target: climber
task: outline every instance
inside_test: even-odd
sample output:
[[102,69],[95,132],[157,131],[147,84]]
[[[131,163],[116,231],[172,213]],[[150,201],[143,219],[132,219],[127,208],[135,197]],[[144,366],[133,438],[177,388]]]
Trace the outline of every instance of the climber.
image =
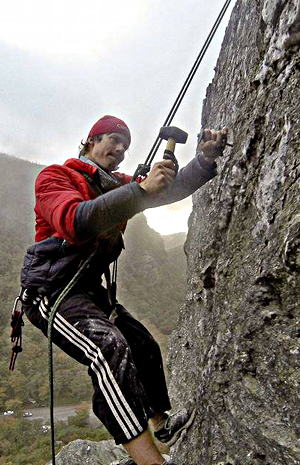
[[[97,121],[80,147],[79,159],[71,158],[62,165],[51,165],[42,170],[36,181],[36,227],[35,244],[28,249],[21,275],[23,309],[28,319],[46,335],[49,313],[56,299],[71,279],[82,261],[92,255],[88,269],[83,274],[72,291],[60,305],[54,320],[52,341],[70,356],[87,366],[94,387],[93,410],[114,438],[117,444],[122,443],[130,456],[139,465],[163,464],[164,459],[156,447],[148,428],[148,421],[151,420],[157,439],[167,444],[173,444],[179,436],[181,431],[189,426],[194,418],[191,411],[173,416],[166,413],[171,409],[164,374],[160,349],[148,330],[129,313],[114,297],[109,270],[109,265],[116,260],[123,248],[122,234],[129,219],[147,208],[179,201],[192,193],[216,175],[215,159],[221,155],[226,143],[227,131],[205,130],[200,145],[201,153],[175,175],[174,164],[170,159],[155,163],[148,176],[130,183],[130,177],[116,171],[122,161],[131,141],[131,134],[125,122],[115,117],[106,115]],[[104,275],[106,279],[106,287],[101,284]]]

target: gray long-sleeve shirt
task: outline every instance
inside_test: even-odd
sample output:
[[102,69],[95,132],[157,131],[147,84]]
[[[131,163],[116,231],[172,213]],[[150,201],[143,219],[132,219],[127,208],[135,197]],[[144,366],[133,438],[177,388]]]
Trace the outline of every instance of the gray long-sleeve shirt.
[[136,182],[130,183],[107,192],[99,196],[95,199],[81,202],[77,208],[75,220],[75,228],[76,234],[79,240],[84,241],[100,234],[108,231],[118,225],[125,222],[136,214],[146,209],[173,203],[187,197],[216,175],[216,164],[209,164],[204,161],[201,156],[197,156],[177,173],[171,188],[167,195],[154,197],[149,196],[145,190]]

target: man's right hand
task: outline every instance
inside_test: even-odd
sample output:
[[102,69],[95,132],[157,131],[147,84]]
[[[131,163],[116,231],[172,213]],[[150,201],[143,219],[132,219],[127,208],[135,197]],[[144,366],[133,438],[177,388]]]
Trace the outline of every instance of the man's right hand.
[[170,160],[162,160],[162,161],[155,163],[149,174],[145,180],[141,182],[140,187],[144,189],[150,196],[154,196],[163,194],[168,192],[172,185],[176,175],[174,163]]

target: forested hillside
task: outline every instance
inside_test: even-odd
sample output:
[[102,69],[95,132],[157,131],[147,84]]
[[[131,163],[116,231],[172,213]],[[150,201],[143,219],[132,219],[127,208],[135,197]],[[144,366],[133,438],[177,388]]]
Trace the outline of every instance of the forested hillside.
[[[33,240],[34,228],[33,206],[34,202],[34,179],[43,166],[2,154],[0,154],[0,193],[1,223],[0,236],[1,244],[0,279],[0,296],[1,300],[0,319],[2,330],[0,338],[0,409],[15,409],[25,404],[28,398],[33,398],[40,404],[47,403],[48,389],[48,380],[46,371],[47,357],[46,339],[25,319],[24,338],[24,352],[18,356],[16,372],[8,372],[10,354],[9,325],[13,301],[19,290],[19,275],[24,253]],[[172,248],[166,252],[163,239],[158,233],[148,227],[145,216],[141,214],[130,221],[125,236],[126,249],[120,261],[119,272],[119,300],[150,328],[164,349],[167,337],[176,324],[177,314],[184,296],[185,280],[185,259],[182,246]],[[61,403],[76,402],[90,397],[91,390],[86,369],[77,364],[60,352],[56,350],[55,378],[56,401]]]
[[118,294],[121,302],[136,313],[138,317],[153,324],[164,334],[169,334],[174,328],[179,307],[178,303],[182,302],[185,290],[185,281],[186,265],[182,246],[171,249],[167,252],[161,235],[148,227],[145,215],[140,214],[130,220],[125,236],[125,252],[120,258],[119,289]]

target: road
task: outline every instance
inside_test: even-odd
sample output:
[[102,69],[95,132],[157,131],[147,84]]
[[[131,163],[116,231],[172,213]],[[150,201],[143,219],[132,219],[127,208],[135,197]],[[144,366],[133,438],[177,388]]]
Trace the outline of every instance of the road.
[[[68,416],[76,416],[76,408],[82,408],[82,404],[80,405],[62,406],[58,406],[54,408],[54,415],[56,420],[67,421]],[[49,407],[35,407],[31,406],[26,409],[26,412],[31,412],[32,416],[25,419],[32,420],[41,419],[45,422],[50,419],[50,411]],[[97,427],[101,424],[93,412],[91,408],[89,408],[89,425],[92,427]]]

